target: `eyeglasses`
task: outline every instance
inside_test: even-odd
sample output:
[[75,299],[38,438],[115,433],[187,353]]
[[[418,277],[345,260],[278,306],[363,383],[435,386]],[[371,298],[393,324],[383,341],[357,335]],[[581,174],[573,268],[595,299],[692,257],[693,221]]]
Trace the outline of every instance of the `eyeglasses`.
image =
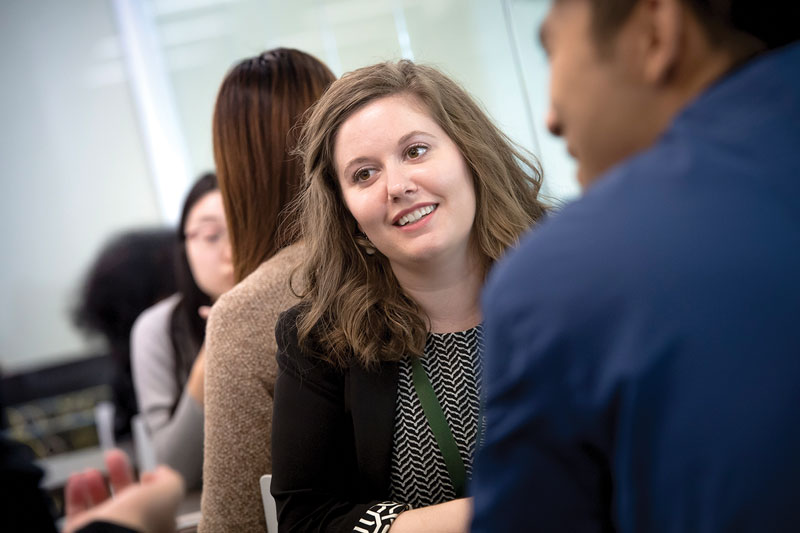
[[201,244],[209,247],[224,244],[229,244],[227,228],[221,226],[208,224],[193,230],[185,233],[184,237],[187,243],[191,242]]

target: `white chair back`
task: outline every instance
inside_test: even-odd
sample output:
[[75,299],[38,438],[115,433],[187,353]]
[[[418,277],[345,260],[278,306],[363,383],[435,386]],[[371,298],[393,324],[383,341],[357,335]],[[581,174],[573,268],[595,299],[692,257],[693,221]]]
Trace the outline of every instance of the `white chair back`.
[[115,411],[115,406],[112,402],[106,401],[101,401],[94,408],[94,415],[95,425],[97,433],[99,446],[104,451],[115,447],[114,425]]
[[268,533],[278,533],[278,527],[276,503],[270,492],[271,480],[272,475],[263,475],[260,479],[260,483],[262,499],[266,520]]
[[131,420],[134,447],[138,471],[143,472],[154,470],[157,464],[155,449],[150,435],[142,416],[137,414]]

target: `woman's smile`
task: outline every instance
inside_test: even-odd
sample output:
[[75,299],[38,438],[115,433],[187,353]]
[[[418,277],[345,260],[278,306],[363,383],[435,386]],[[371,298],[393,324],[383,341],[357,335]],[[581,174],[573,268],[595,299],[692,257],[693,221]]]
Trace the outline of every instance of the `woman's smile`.
[[394,224],[401,227],[412,226],[417,226],[416,222],[420,221],[421,219],[426,218],[432,213],[433,213],[438,206],[438,204],[428,204],[430,205],[420,207],[412,210],[405,210],[395,217],[395,221]]

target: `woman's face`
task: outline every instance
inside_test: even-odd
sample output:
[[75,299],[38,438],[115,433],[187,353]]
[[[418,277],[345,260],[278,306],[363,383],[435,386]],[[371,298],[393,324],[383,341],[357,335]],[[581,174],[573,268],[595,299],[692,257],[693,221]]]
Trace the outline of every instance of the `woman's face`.
[[197,201],[188,214],[184,228],[186,252],[191,272],[198,287],[210,297],[215,300],[234,285],[233,267],[221,194],[219,189],[206,194]]
[[475,191],[470,171],[458,147],[428,114],[419,100],[411,95],[394,95],[375,100],[352,115],[343,123],[336,137],[334,147],[334,163],[345,203],[358,225],[379,251],[385,255],[395,267],[413,268],[421,262],[463,260],[468,258],[470,237],[476,213]]

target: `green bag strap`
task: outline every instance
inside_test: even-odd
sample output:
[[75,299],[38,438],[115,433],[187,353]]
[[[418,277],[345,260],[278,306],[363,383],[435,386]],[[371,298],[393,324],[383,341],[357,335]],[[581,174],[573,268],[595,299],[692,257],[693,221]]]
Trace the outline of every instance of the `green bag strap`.
[[466,470],[456,443],[430,381],[418,357],[411,357],[411,364],[413,381],[416,392],[445,462],[457,498],[464,497],[466,488]]

